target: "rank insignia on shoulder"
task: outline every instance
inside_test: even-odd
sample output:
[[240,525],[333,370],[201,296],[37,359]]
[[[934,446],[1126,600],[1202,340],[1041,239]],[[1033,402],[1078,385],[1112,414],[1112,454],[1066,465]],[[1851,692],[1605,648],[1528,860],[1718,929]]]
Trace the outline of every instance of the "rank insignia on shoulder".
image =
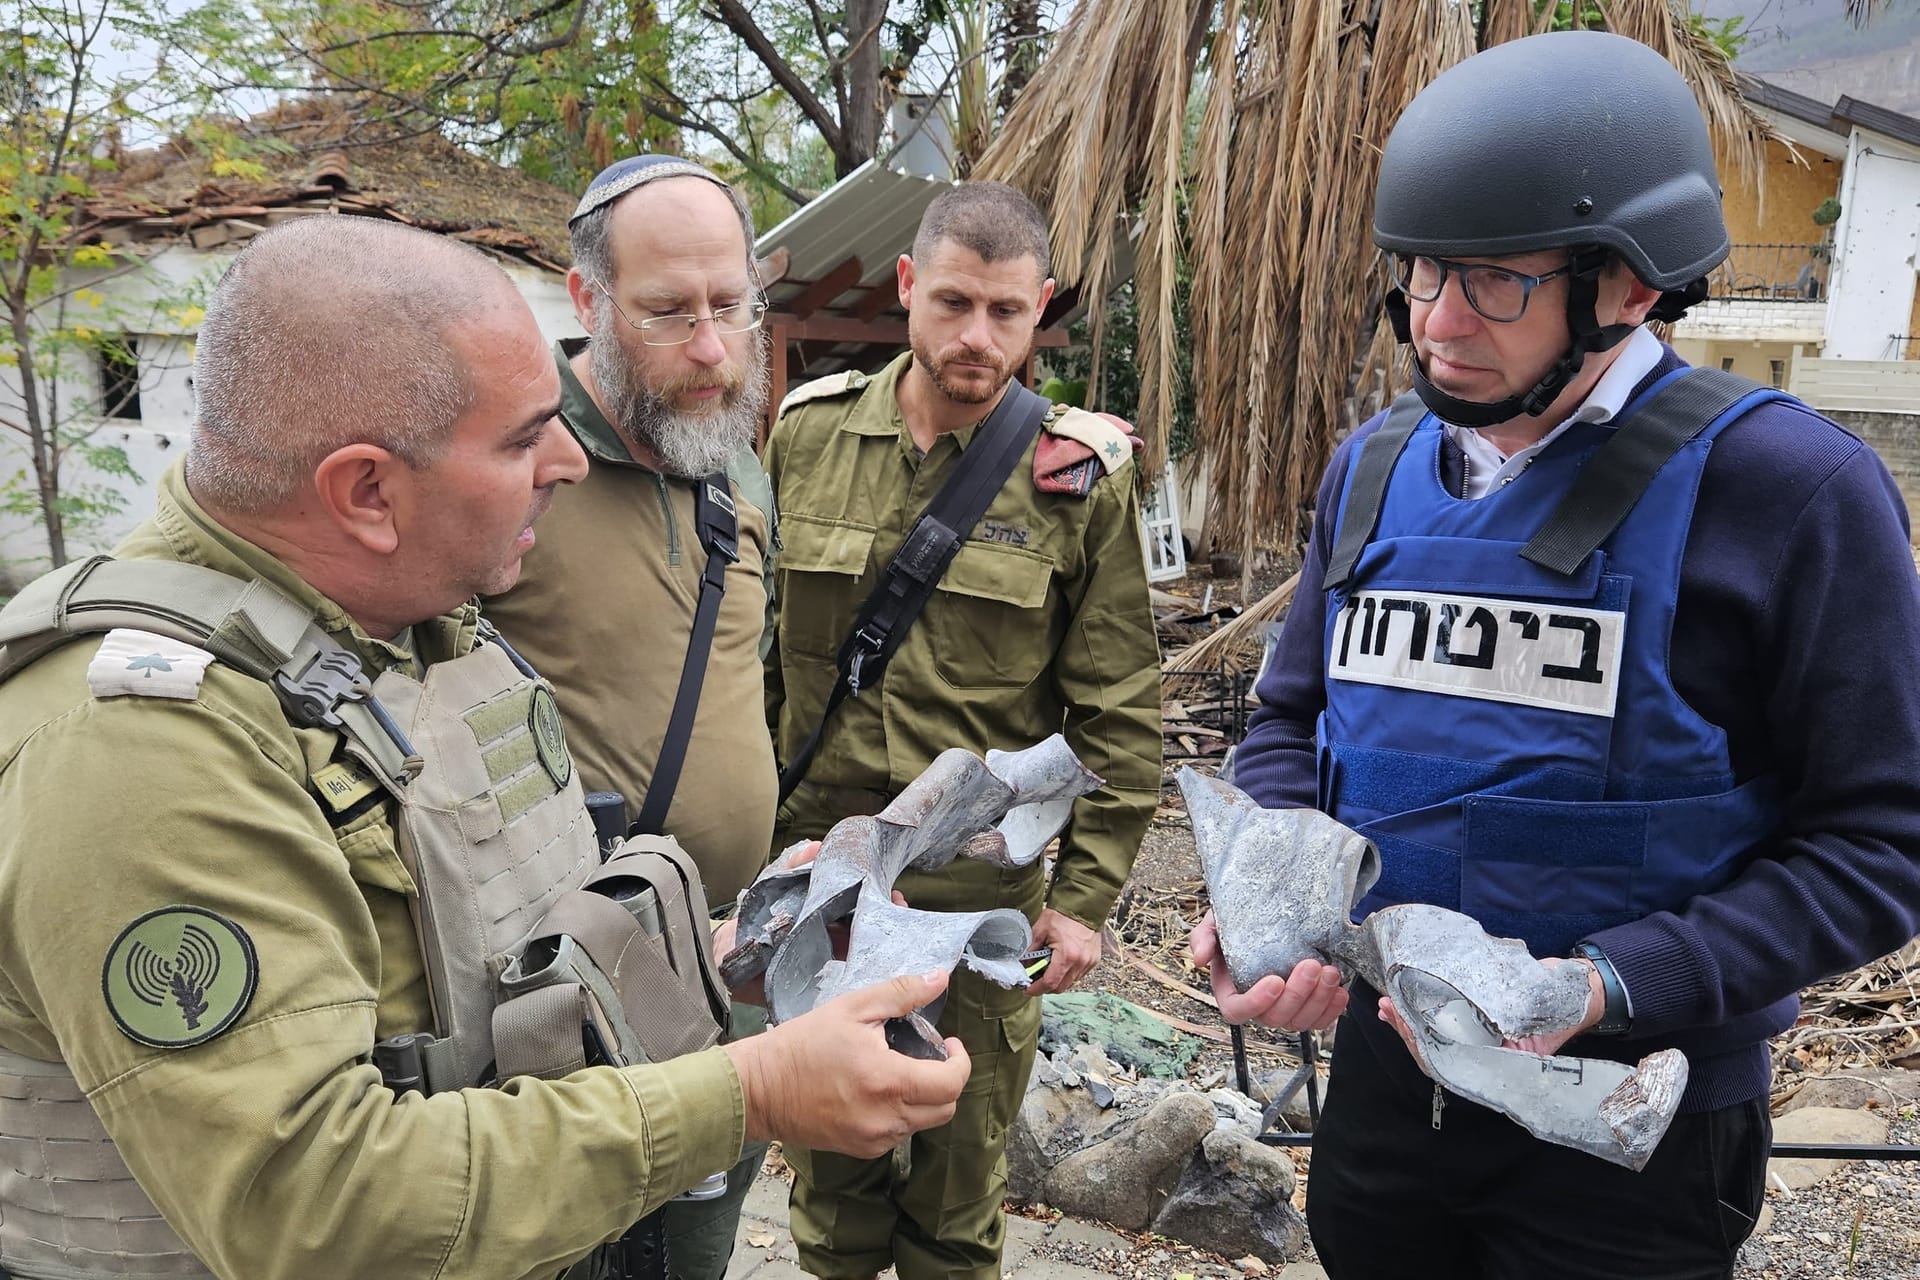
[[159,1048],[182,1048],[209,1041],[232,1027],[249,1005],[258,986],[259,962],[252,940],[241,925],[204,908],[174,904],[145,913],[122,930],[108,950],[102,973],[102,989],[108,1009],[122,1032],[138,1043]]
[[108,632],[87,671],[88,684],[95,698],[135,696],[192,700],[197,698],[208,665],[214,661],[214,655],[205,649],[150,632],[121,628]]
[[860,370],[852,369],[820,377],[801,384],[789,391],[780,403],[779,411],[783,413],[792,408],[813,401],[863,391],[871,379]]

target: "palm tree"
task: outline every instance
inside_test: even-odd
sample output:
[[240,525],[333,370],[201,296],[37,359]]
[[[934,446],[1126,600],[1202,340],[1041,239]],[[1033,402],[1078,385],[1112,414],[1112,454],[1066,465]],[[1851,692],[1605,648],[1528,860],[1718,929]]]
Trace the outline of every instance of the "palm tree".
[[[1090,299],[1107,296],[1119,241],[1137,230],[1141,428],[1149,444],[1148,469],[1163,465],[1175,394],[1175,345],[1190,343],[1200,446],[1212,466],[1206,540],[1252,564],[1256,542],[1290,545],[1304,537],[1306,508],[1337,437],[1390,397],[1401,374],[1379,307],[1386,280],[1370,241],[1372,194],[1381,147],[1404,106],[1436,75],[1475,51],[1552,26],[1558,7],[1549,0],[1082,0],[973,175],[1012,182],[1049,209],[1058,278]],[[1683,0],[1589,0],[1570,6],[1575,24],[1597,10],[1606,28],[1646,43],[1670,59],[1690,81],[1726,163],[1760,181],[1769,126],[1740,98],[1724,53],[1690,23]],[[1192,331],[1176,334],[1171,323],[1176,263],[1184,252],[1193,270]],[[1183,191],[1189,201],[1184,242],[1177,210]],[[1199,106],[1197,133],[1188,141],[1189,104]],[[1091,317],[1098,368],[1099,307]]]

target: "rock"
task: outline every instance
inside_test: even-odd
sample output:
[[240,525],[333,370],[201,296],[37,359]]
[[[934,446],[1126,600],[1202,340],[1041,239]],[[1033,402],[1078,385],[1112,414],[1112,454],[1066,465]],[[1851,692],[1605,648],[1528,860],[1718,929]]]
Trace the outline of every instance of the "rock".
[[1044,1194],[1047,1202],[1069,1213],[1099,1219],[1130,1230],[1145,1229],[1176,1184],[1195,1147],[1214,1129],[1215,1117],[1212,1104],[1196,1092],[1169,1092],[1135,1123],[1122,1129],[1116,1136],[1061,1159],[1046,1177]]
[[1234,1261],[1233,1265],[1245,1275],[1256,1276],[1262,1276],[1267,1275],[1270,1269],[1265,1261],[1255,1255],[1249,1255]]
[[1219,1088],[1210,1091],[1206,1095],[1213,1106],[1217,1117],[1216,1128],[1229,1128],[1250,1138],[1257,1137],[1261,1128],[1262,1109],[1245,1095],[1231,1089]]
[[1811,1107],[1859,1110],[1872,1105],[1894,1111],[1920,1103],[1920,1072],[1897,1069],[1870,1069],[1817,1077],[1804,1084],[1785,1105],[1785,1114]]
[[1251,1255],[1269,1263],[1285,1263],[1303,1252],[1307,1237],[1305,1220],[1291,1204],[1296,1179],[1292,1163],[1283,1153],[1230,1129],[1216,1129],[1203,1139],[1200,1157],[1191,1162],[1152,1225],[1155,1232],[1229,1256]]
[[1074,992],[1042,996],[1041,1053],[1050,1054],[1061,1048],[1088,1045],[1101,1047],[1113,1066],[1163,1079],[1183,1079],[1188,1066],[1198,1055],[1202,1043],[1155,1020],[1138,1007],[1112,994],[1097,992]]
[[[1887,1121],[1871,1111],[1821,1107],[1804,1107],[1776,1118],[1772,1124],[1775,1143],[1835,1143],[1880,1144],[1887,1141]],[[1814,1186],[1852,1161],[1825,1159],[1776,1158],[1769,1161],[1769,1174],[1776,1177],[1790,1190],[1801,1190]]]
[[1007,1134],[1008,1195],[1017,1202],[1030,1202],[1041,1197],[1048,1173],[1060,1160],[1102,1138],[1114,1120],[1101,1106],[1087,1087],[1073,1087],[1061,1082],[1063,1074],[1040,1058],[1020,1108]]

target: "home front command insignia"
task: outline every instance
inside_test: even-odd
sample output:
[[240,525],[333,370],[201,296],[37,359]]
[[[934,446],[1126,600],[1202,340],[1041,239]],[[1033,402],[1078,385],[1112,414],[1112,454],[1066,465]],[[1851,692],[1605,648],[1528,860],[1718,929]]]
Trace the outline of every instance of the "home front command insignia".
[[573,767],[566,743],[557,703],[551,691],[543,686],[535,688],[531,701],[529,728],[534,737],[536,750],[541,763],[557,787],[565,787],[570,779]]
[[122,1031],[136,1042],[160,1048],[186,1047],[208,1041],[230,1028],[250,1004],[258,983],[258,957],[249,935],[237,924],[203,908],[174,905],[148,912],[123,929],[109,949],[101,981],[108,1008]]

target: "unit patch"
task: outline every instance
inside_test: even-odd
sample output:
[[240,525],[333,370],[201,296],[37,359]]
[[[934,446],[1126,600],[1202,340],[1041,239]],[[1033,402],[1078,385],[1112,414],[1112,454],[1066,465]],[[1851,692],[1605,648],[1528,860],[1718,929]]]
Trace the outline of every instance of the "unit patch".
[[126,927],[108,950],[101,982],[108,1009],[123,1033],[138,1043],[161,1048],[185,1047],[208,1041],[229,1029],[249,1005],[258,985],[259,962],[251,938],[238,924],[203,908],[175,905],[148,912]]
[[208,665],[214,661],[214,655],[204,649],[151,632],[122,628],[109,631],[87,670],[88,687],[96,698],[139,696],[191,700],[196,699]]
[[1614,713],[1626,615],[1618,611],[1601,611],[1493,598],[1368,590],[1351,595],[1336,622],[1328,662],[1329,678],[1608,717]]
[[557,787],[564,788],[572,776],[572,763],[565,739],[559,710],[552,691],[544,686],[537,686],[531,696],[528,726],[534,738],[536,751],[542,765]]

